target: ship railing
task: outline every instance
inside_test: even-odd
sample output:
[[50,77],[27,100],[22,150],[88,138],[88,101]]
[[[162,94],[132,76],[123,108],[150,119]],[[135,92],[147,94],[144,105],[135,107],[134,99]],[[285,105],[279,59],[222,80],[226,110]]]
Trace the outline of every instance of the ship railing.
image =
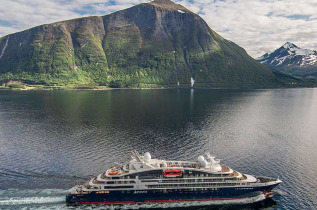
[[221,166],[222,168],[221,172],[229,172],[230,170],[230,168],[226,166],[223,165]]
[[[229,178],[234,178],[234,176],[233,175],[229,176],[221,176],[221,174],[215,174],[211,176],[201,176],[197,174],[198,175],[183,175],[180,179],[179,177],[177,178],[166,177],[161,175],[153,177],[154,178],[148,178],[148,180],[150,180],[157,181],[157,179],[168,180],[177,180],[181,179],[181,180],[185,178],[186,179],[197,179],[195,178],[200,179],[207,178],[211,179],[224,178],[224,179]],[[144,178],[140,178],[143,180],[141,181],[146,180],[147,180],[147,179]],[[239,174],[235,174],[236,177]]]
[[107,180],[109,180],[111,179],[106,176],[106,172],[103,172],[100,176],[100,178]]
[[90,187],[88,187],[89,185],[87,187],[87,184],[83,185],[76,185],[77,188],[71,191],[71,194],[88,194],[91,192],[86,190],[89,190]]
[[187,180],[159,180],[158,183],[203,183],[220,182],[228,182],[230,181],[231,182],[235,180],[231,180],[215,179],[189,179]]
[[165,184],[147,185],[146,186],[146,187],[151,188],[175,188],[173,189],[178,188],[178,189],[191,187],[204,188],[222,187],[229,186],[234,186],[238,184],[236,183],[187,183],[179,184],[175,183],[167,184],[167,183]]
[[[199,168],[199,165],[198,164],[194,162],[180,161],[166,161],[167,167],[172,167],[187,168]],[[162,165],[161,163],[160,168],[164,168],[165,167],[163,163]]]
[[247,176],[243,175],[241,175],[243,176],[238,179],[241,180],[246,180],[247,178]]
[[104,184],[104,182],[99,181],[98,182],[97,177],[95,177],[92,182],[94,184]]
[[223,177],[231,177],[238,176],[239,175],[237,171],[233,171],[232,173],[228,174],[224,174]]
[[272,177],[260,176],[255,177],[257,178],[257,182],[263,183],[272,182],[270,181],[275,181],[278,179],[270,178]]
[[88,194],[92,192],[88,191],[73,191],[75,192],[71,192],[71,194],[79,194],[77,195],[82,194]]

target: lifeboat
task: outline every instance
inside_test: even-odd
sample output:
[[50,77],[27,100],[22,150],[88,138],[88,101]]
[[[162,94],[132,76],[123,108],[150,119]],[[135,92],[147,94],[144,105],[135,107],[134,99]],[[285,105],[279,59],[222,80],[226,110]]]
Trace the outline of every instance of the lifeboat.
[[112,166],[109,171],[108,174],[109,175],[116,175],[120,174],[120,166]]
[[119,173],[118,169],[117,171],[112,171],[108,172],[108,175],[118,175]]
[[163,174],[165,178],[166,177],[182,177],[183,173],[181,170],[173,169],[167,169],[169,170],[165,170]]

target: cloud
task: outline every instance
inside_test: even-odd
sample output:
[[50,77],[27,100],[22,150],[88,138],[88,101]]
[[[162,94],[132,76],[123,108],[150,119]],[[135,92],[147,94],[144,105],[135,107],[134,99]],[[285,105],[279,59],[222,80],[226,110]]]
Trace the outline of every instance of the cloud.
[[[317,43],[317,4],[316,0],[303,0],[299,2],[294,0],[281,0],[277,1],[273,0],[175,0],[175,2],[181,4],[194,12],[198,13],[208,23],[210,27],[224,37],[244,47],[251,56],[258,57],[266,52],[270,52],[279,47],[286,42],[290,41],[303,48],[316,49]],[[149,2],[146,0],[31,0],[1,0],[0,13],[0,36],[15,32],[39,25],[88,15],[104,15],[119,10],[127,8],[140,3]]]
[[[212,1],[194,0],[185,0],[186,4],[190,10],[192,5],[194,9],[201,8],[197,12],[205,19],[209,26],[225,38],[235,42],[246,49],[249,54],[254,57],[258,57],[266,52],[270,52],[279,47],[287,41],[293,42],[300,47],[315,49],[317,41],[317,19],[316,15],[317,7],[317,2],[314,0],[303,0],[299,2],[290,0],[281,0],[277,1],[271,0],[230,0],[222,1],[216,0]],[[176,1],[181,3],[185,1]]]

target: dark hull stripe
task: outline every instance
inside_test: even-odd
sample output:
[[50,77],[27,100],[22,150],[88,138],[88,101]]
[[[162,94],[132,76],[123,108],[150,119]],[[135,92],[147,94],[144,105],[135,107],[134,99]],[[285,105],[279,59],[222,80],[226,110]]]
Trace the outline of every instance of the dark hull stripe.
[[[206,199],[178,199],[172,200],[174,199],[168,200],[146,200],[142,202],[128,201],[107,201],[89,202],[76,202],[76,204],[116,204],[133,203],[145,203],[168,202],[182,202],[199,201],[208,201],[225,200],[235,200],[251,198],[253,197],[240,197],[238,198],[224,198]],[[73,204],[75,203],[70,203]]]

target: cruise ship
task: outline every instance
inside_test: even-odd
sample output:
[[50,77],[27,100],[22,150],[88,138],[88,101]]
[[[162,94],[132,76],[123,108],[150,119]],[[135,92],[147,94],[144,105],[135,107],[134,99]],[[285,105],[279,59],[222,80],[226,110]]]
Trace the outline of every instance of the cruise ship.
[[93,178],[87,183],[83,185],[77,185],[70,189],[70,193],[66,197],[66,204],[119,204],[136,203],[159,202],[207,201],[232,200],[240,200],[244,198],[250,198],[261,195],[268,197],[272,195],[272,189],[276,187],[282,181],[274,178],[243,174],[224,165],[221,165],[219,160],[207,153],[205,156],[199,156],[197,161],[172,161],[160,159],[152,159],[150,153],[146,152],[143,156],[134,150],[131,156],[132,158],[127,164],[112,166],[108,170]]

